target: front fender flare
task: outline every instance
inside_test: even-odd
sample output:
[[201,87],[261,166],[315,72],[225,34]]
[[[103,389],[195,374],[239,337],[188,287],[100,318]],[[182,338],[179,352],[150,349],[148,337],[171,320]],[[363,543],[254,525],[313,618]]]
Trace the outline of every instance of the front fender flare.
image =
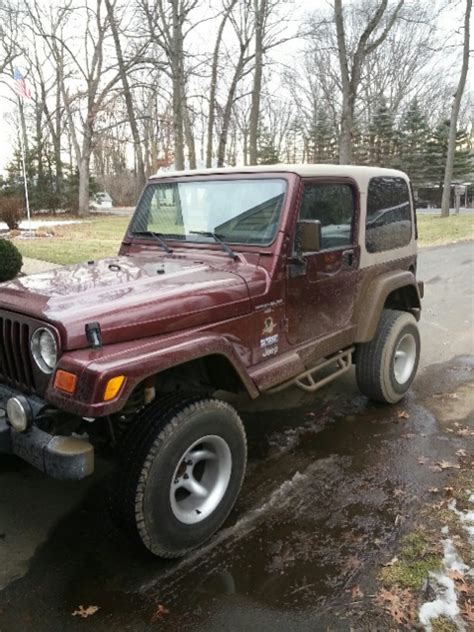
[[[78,393],[73,397],[65,396],[50,386],[46,395],[46,399],[60,408],[85,417],[100,417],[119,412],[136,386],[145,379],[165,370],[187,362],[211,355],[221,355],[225,357],[236,372],[250,397],[255,399],[259,394],[257,387],[248,374],[243,360],[237,353],[231,340],[221,335],[205,332],[198,334],[162,337],[137,341],[133,346],[128,343],[109,345],[96,352],[93,360],[90,359],[90,349],[66,354],[61,358],[58,368],[73,371],[79,375]],[[112,402],[103,402],[102,397],[107,383],[110,378],[121,374],[126,375],[127,379],[123,389]]]

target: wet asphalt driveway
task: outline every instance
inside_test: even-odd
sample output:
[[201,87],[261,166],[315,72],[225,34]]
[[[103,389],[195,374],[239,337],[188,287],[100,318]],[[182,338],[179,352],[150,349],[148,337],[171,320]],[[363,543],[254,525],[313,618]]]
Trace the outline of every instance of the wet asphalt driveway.
[[[209,544],[177,563],[154,560],[131,544],[113,527],[104,504],[108,472],[105,464],[94,478],[79,484],[54,482],[14,458],[0,458],[0,631],[140,630],[389,630],[392,625],[371,599],[376,589],[376,574],[381,564],[389,560],[398,539],[415,520],[430,487],[442,485],[447,473],[423,466],[420,457],[433,463],[456,460],[456,450],[472,450],[473,438],[443,431],[447,422],[473,427],[474,345],[472,323],[473,299],[473,244],[423,250],[420,256],[419,275],[427,283],[422,324],[423,366],[407,400],[394,407],[376,406],[358,394],[351,374],[314,397],[291,392],[261,399],[250,407],[241,408],[250,444],[248,475],[238,503],[224,528]],[[80,606],[100,608],[87,619],[72,615]],[[360,587],[364,597],[356,598]]]

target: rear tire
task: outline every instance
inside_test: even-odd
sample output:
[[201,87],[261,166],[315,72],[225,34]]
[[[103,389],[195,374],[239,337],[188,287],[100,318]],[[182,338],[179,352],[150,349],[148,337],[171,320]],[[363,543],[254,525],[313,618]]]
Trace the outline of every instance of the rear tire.
[[374,401],[393,404],[402,399],[408,390],[415,376],[418,367],[420,352],[420,336],[415,318],[409,313],[396,310],[385,309],[382,313],[375,336],[371,341],[358,346],[356,354],[356,378],[360,391]]
[[122,444],[113,492],[113,513],[123,527],[155,555],[166,558],[180,557],[204,543],[220,528],[232,509],[238,496],[245,474],[247,449],[244,428],[236,411],[224,401],[180,394],[160,398],[138,414]]

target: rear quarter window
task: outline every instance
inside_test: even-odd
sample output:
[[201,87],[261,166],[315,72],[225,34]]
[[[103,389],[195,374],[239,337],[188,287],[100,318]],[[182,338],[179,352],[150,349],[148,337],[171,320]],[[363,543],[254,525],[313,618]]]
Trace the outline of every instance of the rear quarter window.
[[412,234],[412,218],[409,189],[407,183],[403,178],[393,177],[375,177],[370,180],[368,188],[367,199],[366,238],[366,248],[368,252],[373,253],[400,248],[410,243]]

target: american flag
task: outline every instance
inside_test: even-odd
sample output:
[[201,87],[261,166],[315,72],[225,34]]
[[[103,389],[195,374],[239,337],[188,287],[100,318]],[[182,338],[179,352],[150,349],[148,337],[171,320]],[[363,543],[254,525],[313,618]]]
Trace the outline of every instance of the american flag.
[[31,93],[26,83],[26,81],[22,74],[18,69],[14,69],[13,77],[14,83],[14,90],[19,96],[27,99],[31,99],[32,97]]

